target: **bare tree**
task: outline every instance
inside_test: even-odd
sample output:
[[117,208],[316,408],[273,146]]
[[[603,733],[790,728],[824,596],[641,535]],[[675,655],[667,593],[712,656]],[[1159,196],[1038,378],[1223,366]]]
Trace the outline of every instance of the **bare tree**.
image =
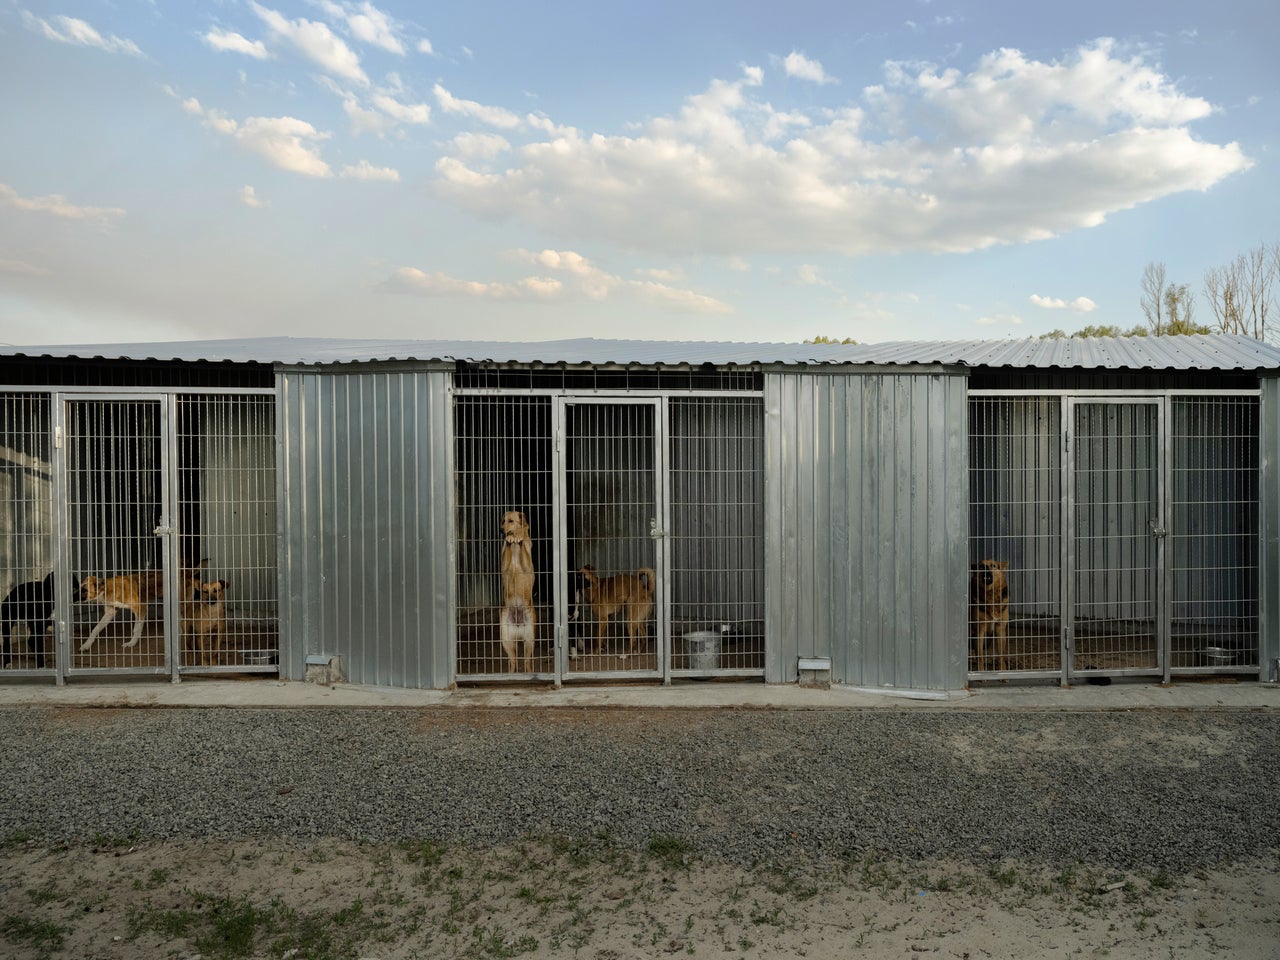
[[1276,309],[1275,295],[1277,282],[1280,278],[1280,243],[1264,244],[1237,256],[1230,264],[1207,270],[1204,277],[1205,294],[1218,329],[1221,333],[1242,334],[1260,340],[1274,338],[1277,332],[1274,317]]
[[1165,263],[1152,261],[1148,263],[1142,275],[1142,295],[1140,304],[1152,333],[1158,336],[1164,333],[1164,315],[1167,281]]

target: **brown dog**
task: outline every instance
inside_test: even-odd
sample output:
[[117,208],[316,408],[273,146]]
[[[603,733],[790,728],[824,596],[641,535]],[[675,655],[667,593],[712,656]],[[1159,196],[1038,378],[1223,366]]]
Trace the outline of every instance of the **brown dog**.
[[79,598],[84,602],[99,603],[104,609],[103,616],[80,647],[80,652],[87,652],[93,645],[97,637],[114,618],[120,610],[127,610],[134,616],[135,623],[131,639],[122,645],[129,649],[138,643],[146,621],[148,604],[163,595],[163,572],[159,570],[150,570],[142,573],[126,574],[109,577],[88,576],[81,582]]
[[501,525],[503,540],[500,557],[503,597],[503,606],[500,616],[499,629],[501,646],[508,659],[509,673],[517,672],[517,652],[519,643],[523,645],[525,673],[531,672],[531,662],[534,646],[537,620],[532,598],[535,578],[535,569],[531,554],[529,522],[522,511],[508,511],[503,514]]
[[986,641],[989,634],[992,638],[1000,672],[1007,670],[1008,639],[1007,641],[1009,596],[1006,574],[1008,562],[984,559],[974,569],[971,576],[970,599],[970,630],[975,639],[978,671],[987,670]]
[[655,574],[651,568],[640,568],[635,572],[600,578],[592,565],[584,565],[579,571],[583,578],[582,602],[587,605],[596,624],[596,631],[594,652],[598,655],[601,651],[610,617],[621,613],[625,621],[628,638],[628,653],[635,654],[639,638],[647,639],[647,621],[653,610]]
[[196,655],[201,665],[209,666],[219,663],[226,627],[225,593],[230,584],[224,579],[202,583],[197,574],[192,574],[184,587],[181,605],[181,628],[183,637],[191,636]]

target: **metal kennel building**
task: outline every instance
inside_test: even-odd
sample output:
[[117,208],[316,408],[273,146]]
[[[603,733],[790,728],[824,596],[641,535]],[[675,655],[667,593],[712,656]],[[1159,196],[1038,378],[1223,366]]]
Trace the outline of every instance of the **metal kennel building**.
[[[4,348],[0,363],[0,592],[54,572],[56,582],[153,570],[162,581],[140,642],[129,646],[133,620],[124,613],[81,651],[102,609],[56,589],[54,641],[15,631],[6,667],[12,677],[263,672],[300,680],[310,663],[338,658],[349,681],[420,689],[489,682],[740,677],[787,683],[810,676],[856,687],[946,691],[991,677],[1078,680],[1087,676],[1227,672],[1273,680],[1280,649],[1280,350],[1243,337],[1200,337],[852,345],[678,343],[584,340],[529,343],[291,339]],[[530,673],[512,672],[498,642],[500,519],[505,510],[525,511],[532,531],[536,641]],[[987,557],[1008,563],[1008,644],[980,664],[970,642],[969,567]],[[587,563],[604,575],[652,570],[652,601],[634,654],[626,646],[626,603],[603,626],[572,572]],[[228,583],[212,657],[191,628],[189,576]]]

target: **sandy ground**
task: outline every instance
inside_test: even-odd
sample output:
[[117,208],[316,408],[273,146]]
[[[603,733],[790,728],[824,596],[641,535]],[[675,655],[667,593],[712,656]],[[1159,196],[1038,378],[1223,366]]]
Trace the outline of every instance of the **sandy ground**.
[[0,848],[1,954],[18,958],[267,957],[291,960],[338,958],[565,957],[606,960],[674,955],[713,957],[1175,957],[1267,958],[1280,957],[1280,859],[1274,857],[1186,876],[1120,874],[1083,867],[1056,872],[1008,862],[987,866],[859,861],[799,869],[750,871],[692,858],[676,841],[654,840],[646,851],[623,850],[604,838],[578,843],[548,837],[488,850],[413,845],[193,843],[128,846],[104,838],[100,846],[53,849],[13,836]]

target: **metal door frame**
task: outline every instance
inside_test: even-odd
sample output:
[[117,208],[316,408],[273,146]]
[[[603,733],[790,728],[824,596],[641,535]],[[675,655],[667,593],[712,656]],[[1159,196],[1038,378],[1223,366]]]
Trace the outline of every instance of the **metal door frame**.
[[178,572],[173,563],[177,554],[177,528],[172,519],[178,486],[176,458],[172,455],[176,445],[176,392],[123,392],[112,390],[61,392],[53,394],[54,466],[54,529],[59,583],[70,583],[72,570],[71,545],[70,441],[68,411],[72,404],[154,403],[158,412],[160,519],[153,532],[158,541],[161,567],[165,572],[165,590],[161,599],[164,640],[164,664],[160,667],[73,667],[75,653],[71,611],[72,599],[66,590],[60,590],[55,598],[57,678],[59,684],[71,677],[87,676],[168,675],[174,683],[180,679],[178,604],[172,602],[178,591]]
[[[667,396],[622,396],[565,394],[553,397],[554,459],[552,495],[554,510],[555,541],[553,545],[555,636],[554,679],[557,687],[567,680],[661,679],[666,685],[671,682],[669,627],[669,579],[665,540],[670,521],[670,496],[667,472],[669,433]],[[569,638],[568,555],[569,551],[568,492],[568,409],[574,406],[626,406],[649,407],[653,412],[653,452],[654,516],[650,521],[650,536],[654,542],[654,569],[657,582],[654,609],[654,638],[657,668],[653,670],[569,671]]]
[[[1064,395],[1060,411],[1061,419],[1063,490],[1061,589],[1062,605],[1062,639],[1061,662],[1063,683],[1103,676],[1160,676],[1169,683],[1171,639],[1169,599],[1171,587],[1171,573],[1166,547],[1169,506],[1169,459],[1168,397],[1145,395]],[[1148,529],[1157,543],[1152,573],[1155,594],[1153,626],[1156,661],[1155,666],[1081,671],[1075,667],[1076,631],[1076,597],[1073,582],[1077,569],[1075,522],[1077,513],[1076,469],[1078,452],[1075,410],[1080,406],[1107,406],[1154,407],[1156,415],[1153,434],[1155,461],[1152,466],[1156,479],[1155,518],[1148,520]]]

